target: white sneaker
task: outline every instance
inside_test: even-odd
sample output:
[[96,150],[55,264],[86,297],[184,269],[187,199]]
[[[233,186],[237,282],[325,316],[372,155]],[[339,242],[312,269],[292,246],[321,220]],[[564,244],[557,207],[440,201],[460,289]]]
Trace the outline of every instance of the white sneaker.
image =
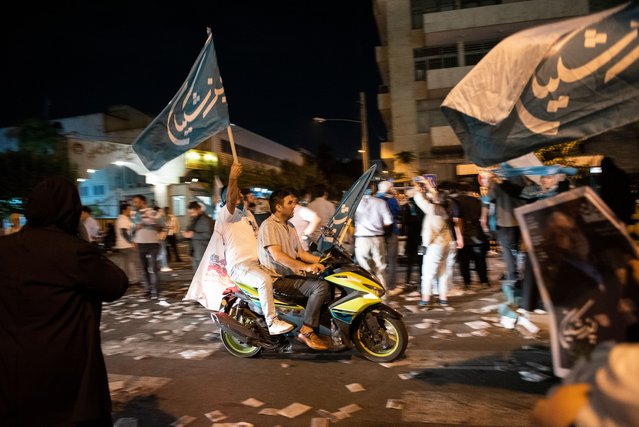
[[275,318],[269,326],[268,324],[268,330],[270,335],[277,335],[286,333],[291,331],[294,329],[294,325],[290,324],[289,323],[279,319],[280,318]]
[[166,272],[173,271],[170,267],[163,267],[159,270],[162,272]]

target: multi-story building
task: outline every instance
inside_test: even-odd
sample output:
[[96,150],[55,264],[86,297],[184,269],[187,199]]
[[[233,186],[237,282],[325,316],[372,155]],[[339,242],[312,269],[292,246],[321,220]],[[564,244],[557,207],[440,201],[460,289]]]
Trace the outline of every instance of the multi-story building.
[[[600,9],[605,5],[584,0],[374,0],[374,9],[381,42],[375,53],[384,84],[378,95],[378,105],[388,130],[388,142],[382,144],[382,159],[388,164],[394,164],[394,170],[409,175],[426,172],[436,174],[440,180],[455,178],[456,165],[467,162],[459,141],[440,110],[440,105],[448,93],[483,57],[488,51],[504,38],[526,28],[589,13],[594,9]],[[411,152],[416,159],[408,164],[395,161],[395,155],[402,152]]]

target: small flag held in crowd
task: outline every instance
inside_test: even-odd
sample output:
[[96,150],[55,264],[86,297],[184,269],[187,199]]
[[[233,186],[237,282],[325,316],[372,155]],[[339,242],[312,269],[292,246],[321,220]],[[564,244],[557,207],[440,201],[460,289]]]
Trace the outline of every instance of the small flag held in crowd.
[[489,166],[515,158],[549,145],[586,138],[639,120],[639,4],[635,1],[597,13],[527,29],[504,39],[483,58],[448,95],[442,104],[442,111],[452,126],[470,160],[480,166]]
[[166,163],[198,145],[203,141],[230,125],[227,103],[210,30],[208,38],[196,61],[192,67],[186,80],[178,92],[165,108],[136,139],[133,144],[133,148],[144,165],[151,171],[159,169]]

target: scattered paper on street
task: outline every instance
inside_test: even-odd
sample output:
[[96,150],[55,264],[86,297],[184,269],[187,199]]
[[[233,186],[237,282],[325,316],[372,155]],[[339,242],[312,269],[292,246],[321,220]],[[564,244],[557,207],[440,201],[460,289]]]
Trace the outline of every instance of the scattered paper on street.
[[412,374],[413,373],[400,373],[402,374],[398,374],[399,378],[403,380],[407,380],[412,379],[414,378]]
[[483,337],[489,335],[489,333],[487,330],[483,329],[479,330],[477,330],[470,333],[474,336],[478,336]]
[[184,427],[192,422],[197,418],[188,415],[184,415],[179,418],[174,422],[170,425],[173,427]]
[[418,306],[414,305],[404,305],[404,309],[405,308],[413,313],[419,313],[419,309]]
[[473,329],[478,330],[487,328],[491,327],[491,324],[487,322],[480,320],[477,321],[465,322],[465,326],[466,325]]
[[201,360],[211,355],[214,351],[215,350],[207,350],[202,349],[198,350],[189,350],[183,351],[179,353],[182,357],[186,359],[190,359]]
[[249,398],[242,402],[243,405],[253,407],[255,408],[260,407],[264,405],[264,402],[258,400],[254,398]]
[[278,414],[291,419],[296,417],[310,410],[313,407],[300,403],[296,402],[278,411]]
[[357,404],[353,404],[355,403],[348,405],[341,408],[339,408],[339,411],[349,414],[350,414],[354,413],[363,409],[362,407]]
[[328,427],[330,424],[330,420],[327,418],[313,418],[312,417],[310,426],[313,427]]
[[277,416],[278,414],[279,409],[275,408],[264,408],[258,412],[258,414],[263,415],[273,416]]
[[408,359],[404,359],[396,362],[386,363],[378,363],[382,366],[386,368],[390,368],[400,366],[404,366],[412,363],[414,362]]
[[223,414],[220,410],[215,410],[208,413],[204,414],[206,418],[212,422],[222,421],[223,420],[227,418],[227,416]]
[[386,408],[392,409],[396,409],[400,410],[404,408],[404,403],[402,400],[394,399],[388,399],[386,404]]
[[456,336],[460,338],[466,338],[474,336],[471,334],[473,333],[457,333]]
[[431,323],[419,323],[412,326],[418,329],[428,329],[431,325]]
[[452,334],[452,331],[451,331],[447,329],[435,329],[435,333],[436,332],[440,334]]
[[353,383],[345,386],[350,392],[358,392],[365,391],[365,389],[361,384],[357,383]]
[[234,423],[215,423],[210,427],[253,427],[255,426],[251,423],[245,422],[238,422]]

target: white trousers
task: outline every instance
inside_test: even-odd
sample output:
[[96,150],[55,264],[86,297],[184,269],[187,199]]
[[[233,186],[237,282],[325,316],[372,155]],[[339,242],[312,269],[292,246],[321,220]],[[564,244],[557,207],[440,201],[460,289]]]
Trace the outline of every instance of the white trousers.
[[428,301],[432,292],[433,285],[437,284],[438,287],[439,299],[446,300],[450,276],[451,276],[455,258],[453,253],[450,257],[452,244],[447,243],[443,245],[436,245],[432,244],[428,246],[427,251],[423,258],[422,271],[422,279],[421,286],[422,300]]
[[257,261],[249,261],[236,264],[230,272],[230,276],[234,281],[257,289],[258,294],[263,313],[269,324],[277,316],[274,305],[273,288],[273,282],[269,273],[265,271]]
[[356,259],[359,265],[372,274],[376,275],[385,289],[386,288],[385,275],[387,265],[386,260],[386,256],[385,241],[383,236],[377,237],[359,237],[355,236],[355,246],[354,250]]

